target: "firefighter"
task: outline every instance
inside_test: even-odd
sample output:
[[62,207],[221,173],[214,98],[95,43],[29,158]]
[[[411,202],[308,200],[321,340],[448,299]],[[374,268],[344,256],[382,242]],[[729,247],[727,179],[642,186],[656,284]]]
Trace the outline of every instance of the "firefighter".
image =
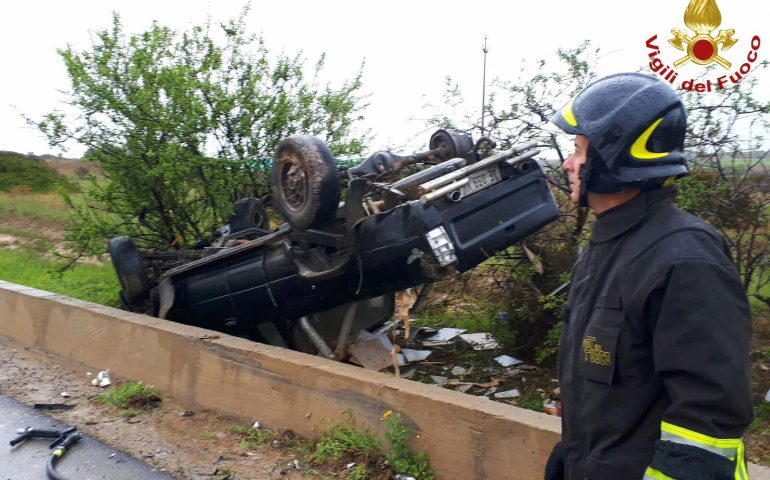
[[589,241],[574,265],[559,351],[559,374],[563,409],[562,442],[555,448],[545,472],[548,479],[747,479],[743,434],[753,415],[750,394],[749,359],[751,324],[748,302],[725,241],[711,226],[673,205],[674,179],[687,175],[683,150],[687,116],[682,102],[667,84],[644,74],[626,73],[607,77],[592,83],[551,119],[567,134],[575,135],[575,150],[563,166],[569,177],[572,202],[589,207],[596,215]]

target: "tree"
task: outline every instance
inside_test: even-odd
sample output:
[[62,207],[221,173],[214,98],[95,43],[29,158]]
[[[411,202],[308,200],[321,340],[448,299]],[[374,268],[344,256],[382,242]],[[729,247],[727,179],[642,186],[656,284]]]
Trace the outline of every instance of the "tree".
[[754,93],[760,73],[767,69],[769,63],[763,62],[755,67],[751,75],[713,96],[688,91],[682,96],[688,111],[688,134],[686,138],[686,150],[690,156],[688,164],[692,174],[680,181],[678,200],[680,206],[705,219],[721,233],[728,243],[747,294],[770,308],[770,254],[767,249],[770,243],[770,159],[763,134],[770,129],[770,102],[759,101]]
[[223,224],[232,212],[232,203],[241,197],[265,195],[269,190],[268,170],[274,149],[281,138],[298,133],[320,136],[336,155],[359,154],[363,148],[364,136],[353,134],[354,123],[362,118],[361,70],[336,88],[318,83],[325,59],[321,57],[308,77],[302,55],[271,57],[263,39],[245,32],[246,9],[239,18],[215,28],[198,26],[181,33],[155,23],[145,33],[125,35],[118,14],[114,14],[111,28],[96,32],[90,49],[76,52],[71,46],[59,51],[71,80],[71,92],[66,103],[79,112],[78,118],[68,118],[60,112],[52,112],[36,123],[54,146],[71,139],[89,148],[85,159],[97,163],[105,176],[94,179],[83,207],[69,199],[77,218],[70,226],[68,238],[76,243],[80,253],[103,253],[108,238],[120,234],[132,235],[145,248],[165,249],[171,246],[188,246]]
[[[569,191],[566,174],[560,167],[564,159],[555,135],[549,133],[547,126],[550,117],[596,77],[595,65],[600,52],[585,42],[573,50],[557,50],[557,63],[540,60],[534,69],[523,68],[516,80],[496,80],[486,103],[487,126],[482,132],[476,116],[462,114],[463,94],[448,77],[442,105],[428,122],[432,125],[479,132],[500,141],[500,149],[535,138],[557,148],[558,161],[549,162],[545,167],[561,208],[561,219],[526,241],[526,248],[522,245],[496,255],[486,266],[504,272],[497,286],[503,293],[498,298],[508,297],[508,326],[514,333],[514,347],[536,349],[541,359],[555,352],[559,318],[567,290],[555,288],[567,278],[579,245],[586,241],[586,227],[591,220],[586,210],[574,207],[565,194]],[[680,206],[708,221],[723,235],[729,245],[747,294],[770,308],[770,255],[767,248],[770,243],[770,178],[768,153],[763,135],[770,127],[770,102],[761,102],[755,93],[757,79],[767,64],[755,66],[750,76],[726,90],[709,95],[685,91],[682,96],[688,111],[688,131],[686,148],[691,175],[677,182],[679,189],[677,200]],[[538,268],[526,259],[534,257]]]

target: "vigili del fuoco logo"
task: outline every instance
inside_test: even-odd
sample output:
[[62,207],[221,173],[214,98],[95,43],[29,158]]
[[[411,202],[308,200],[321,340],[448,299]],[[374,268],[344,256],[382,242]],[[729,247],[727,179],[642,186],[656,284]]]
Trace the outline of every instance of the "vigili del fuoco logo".
[[[684,13],[684,23],[687,28],[672,28],[668,43],[675,48],[679,56],[670,65],[661,59],[660,39],[656,33],[645,42],[650,60],[648,68],[671,84],[686,90],[701,93],[722,90],[740,82],[751,71],[752,67],[757,61],[761,41],[758,35],[753,35],[749,41],[739,41],[741,34],[736,35],[735,28],[720,28],[722,21],[721,13],[715,0],[691,0]],[[717,63],[720,73],[712,78],[679,78],[680,69],[690,63],[704,67]],[[737,44],[737,48],[730,50]]]

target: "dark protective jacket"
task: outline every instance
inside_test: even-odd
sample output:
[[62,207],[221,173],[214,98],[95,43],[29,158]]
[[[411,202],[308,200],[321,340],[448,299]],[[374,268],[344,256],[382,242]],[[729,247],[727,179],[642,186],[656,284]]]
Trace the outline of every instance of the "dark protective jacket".
[[568,479],[715,478],[745,478],[742,435],[753,416],[750,393],[749,358],[752,325],[747,301],[724,239],[704,222],[672,205],[673,188],[645,191],[626,203],[603,213],[594,224],[591,239],[574,266],[559,354],[559,373],[562,396],[565,461]]

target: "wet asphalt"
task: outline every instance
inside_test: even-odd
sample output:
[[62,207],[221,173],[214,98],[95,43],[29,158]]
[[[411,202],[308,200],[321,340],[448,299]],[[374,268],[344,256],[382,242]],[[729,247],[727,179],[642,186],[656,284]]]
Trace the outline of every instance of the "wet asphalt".
[[[46,464],[51,453],[49,446],[51,439],[31,439],[12,447],[8,443],[19,435],[17,430],[29,427],[60,430],[69,427],[37,410],[6,397],[0,396],[0,480],[44,480],[48,478],[46,474]],[[82,439],[67,451],[63,458],[57,463],[57,471],[69,480],[172,480],[176,478],[166,473],[160,472],[128,455],[90,437],[83,435]]]

